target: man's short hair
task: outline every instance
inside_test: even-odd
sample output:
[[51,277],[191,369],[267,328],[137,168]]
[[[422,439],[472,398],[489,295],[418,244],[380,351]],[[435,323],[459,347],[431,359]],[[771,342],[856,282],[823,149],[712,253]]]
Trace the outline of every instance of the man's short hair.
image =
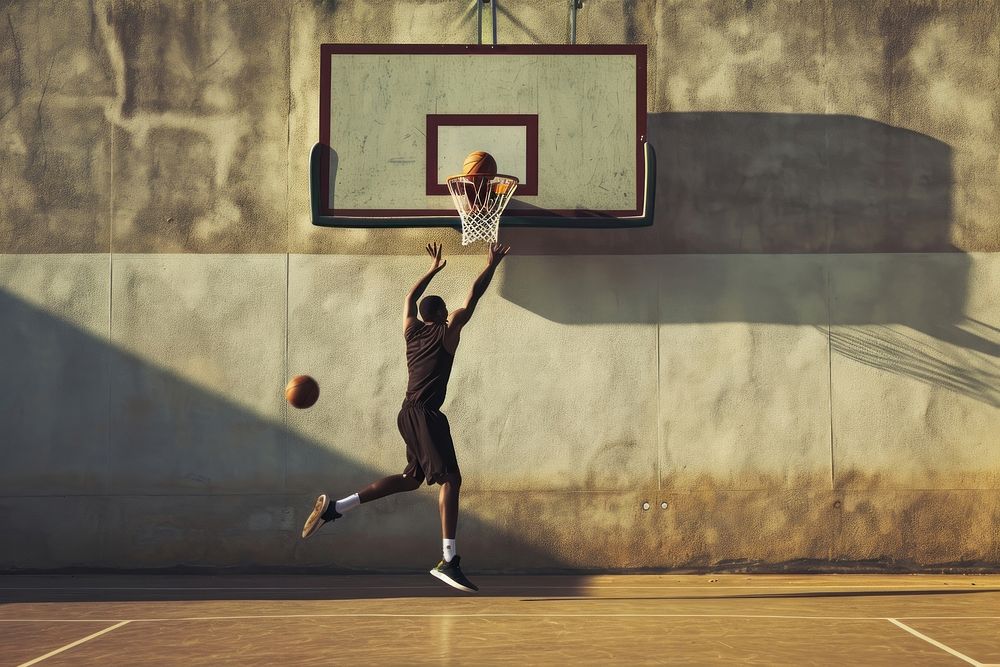
[[446,308],[444,300],[440,296],[434,295],[430,295],[423,298],[419,305],[419,311],[421,318],[425,321],[431,320]]

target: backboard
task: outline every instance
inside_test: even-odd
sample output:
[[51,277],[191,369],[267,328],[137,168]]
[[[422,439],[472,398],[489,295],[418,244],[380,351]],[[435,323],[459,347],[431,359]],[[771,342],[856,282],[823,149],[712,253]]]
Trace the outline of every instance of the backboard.
[[455,226],[459,222],[445,183],[448,176],[461,172],[462,159],[473,150],[486,150],[496,158],[499,172],[518,177],[520,184],[502,219],[503,224],[538,226],[637,226],[651,223],[653,154],[646,141],[646,47],[642,45],[511,45],[503,46],[327,44],[321,46],[320,140],[312,155],[313,223],[332,226]]

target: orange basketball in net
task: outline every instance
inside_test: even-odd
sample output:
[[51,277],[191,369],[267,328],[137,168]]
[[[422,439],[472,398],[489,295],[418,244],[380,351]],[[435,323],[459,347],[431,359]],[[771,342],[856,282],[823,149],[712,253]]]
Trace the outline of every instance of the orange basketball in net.
[[319,386],[315,379],[307,375],[297,375],[290,380],[285,388],[285,396],[287,401],[294,407],[300,409],[308,408],[312,406],[317,402],[319,395]]
[[474,151],[465,158],[463,165],[463,174],[471,178],[472,183],[466,186],[466,193],[475,210],[481,206],[485,205],[488,197],[488,186],[490,182],[497,174],[497,165],[495,160],[490,154],[483,151]]
[[481,176],[491,178],[497,175],[497,164],[494,158],[490,154],[483,151],[474,151],[465,158],[463,165],[463,174],[470,176]]

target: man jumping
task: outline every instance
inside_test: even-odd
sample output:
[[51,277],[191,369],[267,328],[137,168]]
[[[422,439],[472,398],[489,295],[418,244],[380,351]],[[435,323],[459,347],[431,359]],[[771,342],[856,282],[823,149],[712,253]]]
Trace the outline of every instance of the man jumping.
[[462,574],[456,549],[456,534],[461,476],[447,418],[440,410],[444,400],[455,353],[459,344],[461,331],[471,318],[480,299],[488,288],[497,267],[509,251],[509,247],[494,243],[489,246],[487,265],[475,281],[463,307],[449,314],[444,299],[433,294],[420,301],[418,318],[418,301],[435,275],[445,267],[446,261],[441,259],[442,247],[435,242],[425,248],[432,259],[432,266],[407,294],[404,306],[404,334],[409,378],[405,399],[397,419],[398,428],[406,445],[407,464],[402,474],[393,475],[374,482],[358,492],[332,503],[326,494],[319,495],[302,531],[302,538],[310,538],[324,523],[334,521],[353,508],[389,495],[417,489],[425,479],[428,485],[440,483],[439,503],[443,542],[443,558],[429,573],[456,588],[470,593],[479,589]]

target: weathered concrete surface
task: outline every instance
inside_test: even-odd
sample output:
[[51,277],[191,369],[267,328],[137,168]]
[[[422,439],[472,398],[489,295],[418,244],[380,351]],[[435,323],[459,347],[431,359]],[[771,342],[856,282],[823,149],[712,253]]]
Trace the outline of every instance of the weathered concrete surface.
[[[822,256],[751,257],[738,259],[687,256],[661,261],[659,275],[660,312],[672,323],[659,327],[659,384],[660,474],[666,489],[710,478],[712,487],[754,489],[775,485],[794,485],[812,477],[831,479],[830,463],[829,382],[828,341],[819,323],[826,314],[825,269]],[[705,323],[705,315],[711,313],[718,322]]]
[[95,17],[114,74],[116,98],[109,111],[115,130],[115,252],[274,252],[286,248],[285,219],[288,91],[288,6],[259,0],[237,4],[173,2],[145,3],[117,0]]
[[[464,554],[485,569],[709,567],[728,562],[768,566],[789,562],[870,561],[887,566],[998,563],[1000,413],[997,409],[997,255],[929,255],[662,256],[553,258],[509,257],[464,337],[447,406],[466,480],[460,535]],[[399,325],[402,294],[427,264],[425,259],[291,256],[275,256],[115,256],[112,309],[113,348],[107,347],[107,303],[70,298],[88,276],[82,259],[71,272],[62,262],[4,258],[7,312],[30,324],[35,340],[55,340],[77,360],[110,365],[111,438],[75,438],[60,422],[50,451],[35,434],[40,419],[7,421],[9,480],[0,504],[12,541],[2,567],[240,565],[411,568],[418,553],[437,553],[437,494],[427,489],[365,507],[306,544],[295,538],[313,492],[348,493],[403,466],[404,453],[393,423],[405,382]],[[279,395],[286,375],[311,372],[323,385],[320,403],[310,411],[286,411]],[[481,260],[454,256],[431,288],[456,306]],[[9,383],[3,396],[9,414],[36,414],[41,400]],[[67,519],[63,535],[33,534],[43,517],[54,512]],[[69,476],[90,466],[103,487]],[[102,409],[105,399],[84,397],[81,410]],[[286,288],[288,293],[288,366],[284,366]],[[61,288],[60,270],[75,277]],[[79,363],[62,357],[57,370]]]
[[[996,250],[1000,241],[1000,229],[995,222],[1000,218],[1000,126],[1000,3],[967,3],[958,1],[942,3],[938,12],[924,2],[891,2],[883,0],[877,9],[878,49],[862,62],[873,76],[845,76],[838,88],[846,89],[858,79],[882,83],[889,124],[932,136],[953,147],[953,213],[950,230],[954,247],[968,250]],[[857,3],[851,15],[852,32],[871,40],[871,22],[864,17],[871,14],[870,3]]]
[[[806,487],[756,489],[720,489],[702,485],[687,492],[628,491],[596,493],[560,492],[463,492],[465,514],[459,526],[459,542],[465,562],[478,571],[655,568],[725,568],[782,567],[823,569],[843,560],[845,567],[909,567],[986,565],[1000,561],[1000,542],[991,528],[1000,518],[996,491],[890,491],[872,477],[864,490],[838,491],[824,488],[814,479]],[[297,538],[309,504],[309,496],[242,495],[234,496],[129,496],[61,498],[0,497],[0,515],[10,540],[0,556],[0,568],[13,569],[88,566],[114,567],[235,566],[320,567],[417,572],[438,559],[440,548],[435,492],[425,489],[357,510],[305,543]],[[39,531],[36,522],[39,516],[51,517],[53,530]]]
[[4,3],[0,43],[0,252],[106,252],[109,248],[111,176],[112,169],[111,130],[102,110],[102,101],[113,92],[106,56],[101,52],[86,3],[50,0],[32,3]]
[[[1000,6],[996,1],[927,3],[914,0],[702,2],[672,0],[638,3],[621,1],[590,4],[578,13],[579,43],[637,42],[649,45],[649,135],[661,158],[659,203],[655,229],[628,233],[512,231],[509,238],[525,252],[541,253],[983,251],[1000,250],[1000,136]],[[6,12],[0,111],[5,140],[0,146],[0,252],[122,251],[407,253],[421,231],[315,229],[308,221],[307,152],[317,137],[318,45],[325,42],[475,42],[475,5],[441,1],[404,5],[388,0],[274,3],[202,3],[75,0],[67,4],[14,2]],[[501,43],[559,43],[567,38],[566,6],[523,1],[504,3],[499,23]]]
[[259,252],[284,250],[286,242],[285,214],[288,90],[288,9],[268,2],[214,3],[106,1],[108,2],[17,2],[4,11],[4,39],[0,48],[0,74],[7,85],[0,87],[0,194],[0,249],[6,252],[125,251]]
[[[1000,489],[1000,338],[993,323],[1000,308],[1000,255],[979,255],[966,276],[968,299],[956,303],[946,281],[932,278],[947,274],[948,264],[955,264],[951,255],[840,256],[831,265],[831,305],[834,321],[873,322],[869,325],[835,325],[830,332],[832,359],[834,462],[840,486],[853,484],[852,473],[879,470],[888,472],[881,479],[882,486],[915,489]],[[884,320],[886,309],[909,309],[905,323]],[[950,311],[961,314],[949,331],[940,318]],[[867,288],[874,281],[882,286],[877,292]],[[938,337],[934,335],[939,328],[951,334]]]
[[112,487],[116,493],[238,493],[279,491],[283,485],[284,443],[279,426],[285,408],[280,388],[284,386],[285,314],[285,256],[116,255],[114,261],[112,345],[117,353],[112,367],[111,452]]
[[[94,338],[107,342],[110,313],[108,257],[90,254],[65,254],[57,255],[0,255],[0,460],[0,486],[6,494],[46,494],[52,492],[101,494],[109,491],[108,452],[109,381],[108,364],[111,353],[105,344],[93,345]],[[53,317],[64,326],[50,326]]]
[[[460,536],[463,554],[483,569],[675,567],[870,560],[889,565],[1000,564],[1000,375],[999,264],[1000,246],[1000,26],[997,1],[643,2],[589,2],[578,18],[580,43],[637,41],[650,46],[649,130],[660,160],[656,225],[631,231],[504,231],[514,248],[464,338],[448,401],[466,481]],[[405,380],[398,303],[424,266],[423,244],[443,240],[451,263],[432,288],[458,306],[479,263],[451,230],[316,230],[308,222],[307,156],[316,134],[320,42],[473,42],[475,5],[442,0],[414,5],[381,0],[275,3],[94,1],[5,3],[0,10],[0,309],[4,381],[0,388],[0,523],[6,537],[0,567],[244,565],[412,568],[439,550],[436,497],[429,489],[368,507],[308,543],[295,539],[313,492],[349,493],[376,477],[399,471],[405,456],[393,423]],[[502,2],[501,43],[564,41],[565,3]],[[305,371],[319,378],[324,393],[313,411],[289,411],[280,397],[287,376]]]
[[[304,492],[314,487],[319,469],[329,485],[351,488],[372,482],[366,469],[402,472],[406,455],[400,456],[395,421],[407,379],[400,321],[403,297],[391,290],[407,277],[396,263],[377,266],[354,257],[319,257],[289,256],[288,335],[288,375],[307,373],[318,379],[321,389],[318,409],[288,411],[288,426],[297,433],[323,443],[323,448],[290,451],[287,470],[290,487]],[[323,470],[324,462],[332,455],[344,456],[363,465],[365,469],[337,467]]]
[[[34,568],[33,563],[40,563],[42,568],[54,568],[70,566],[98,566],[107,560],[106,540],[108,530],[118,530],[109,519],[109,508],[120,500],[104,495],[67,495],[4,495],[0,500],[0,523],[5,531],[4,548],[0,553],[0,567],[6,570]],[[39,526],[48,521],[44,530]]]
[[[617,263],[618,280],[591,294],[590,306],[616,316],[626,312],[632,323],[571,328],[530,314],[493,294],[485,296],[473,322],[464,330],[444,409],[450,416],[466,489],[575,489],[588,491],[633,488],[653,478],[656,464],[655,406],[656,402],[656,283],[646,278],[656,270],[653,258],[621,258]],[[323,387],[322,410],[291,411],[288,423],[306,436],[329,444],[337,454],[386,471],[401,472],[406,463],[395,422],[407,381],[400,315],[406,292],[427,268],[425,258],[385,258],[377,264],[363,258],[344,256],[292,256],[290,262],[289,373],[312,372]],[[444,297],[451,308],[460,307],[483,264],[480,258],[453,258],[427,291]],[[289,482],[316,474],[313,460],[289,461]]]
[[865,479],[857,479],[857,486],[868,491],[845,491],[842,495],[843,518],[839,522],[838,542],[834,557],[920,563],[955,563],[980,561],[995,564],[1000,556],[1000,539],[995,528],[1000,520],[1000,508],[995,490],[961,489],[935,492],[926,490],[878,491],[872,490],[883,486],[883,477]]
[[750,4],[718,1],[669,0],[659,3],[655,58],[666,64],[651,104],[652,110],[691,111],[747,111],[781,113],[824,113],[823,85],[825,2],[792,3],[779,1],[754,2]]

